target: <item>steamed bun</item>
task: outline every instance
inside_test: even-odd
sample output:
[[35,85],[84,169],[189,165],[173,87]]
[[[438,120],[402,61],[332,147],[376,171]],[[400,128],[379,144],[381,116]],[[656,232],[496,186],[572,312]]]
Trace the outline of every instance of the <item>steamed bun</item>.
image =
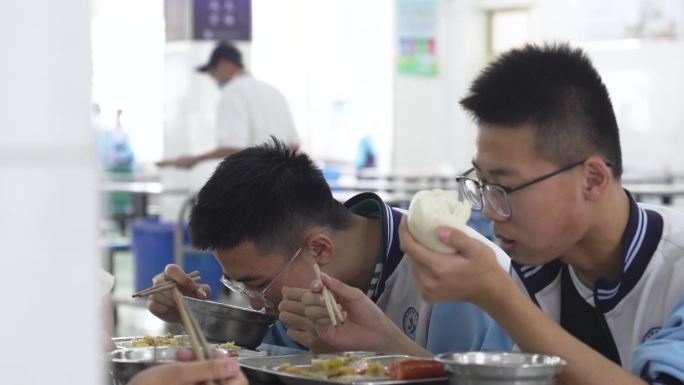
[[419,242],[433,251],[448,253],[453,253],[454,249],[446,245],[439,240],[436,234],[436,227],[445,225],[465,232],[466,224],[471,214],[471,205],[467,202],[459,200],[457,191],[446,191],[437,189],[430,190],[420,191],[414,195],[409,206],[408,223],[408,228],[413,237]]

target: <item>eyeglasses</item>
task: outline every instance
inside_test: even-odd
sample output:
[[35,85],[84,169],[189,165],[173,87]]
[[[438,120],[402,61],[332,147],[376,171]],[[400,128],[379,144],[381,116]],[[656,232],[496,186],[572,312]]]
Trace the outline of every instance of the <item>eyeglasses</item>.
[[[572,163],[548,174],[543,175],[527,182],[511,187],[506,187],[498,184],[490,183],[484,183],[464,176],[474,171],[474,167],[470,169],[461,176],[456,178],[462,197],[470,203],[475,210],[483,210],[485,203],[500,217],[507,218],[511,217],[511,207],[509,195],[514,192],[525,188],[583,164],[585,160]],[[609,168],[613,166],[612,162],[604,161]]]
[[273,302],[266,298],[266,295],[276,281],[293,262],[300,253],[303,247],[300,247],[273,277],[265,288],[259,291],[246,288],[244,283],[233,280],[227,277],[225,274],[221,276],[220,281],[227,288],[236,293],[244,295],[250,299],[260,301],[265,308],[276,308]]

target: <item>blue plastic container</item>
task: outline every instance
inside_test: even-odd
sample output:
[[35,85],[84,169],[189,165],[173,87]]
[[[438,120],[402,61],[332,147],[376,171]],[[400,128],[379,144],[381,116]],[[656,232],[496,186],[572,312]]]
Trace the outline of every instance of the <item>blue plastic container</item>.
[[[166,265],[174,262],[174,237],[175,223],[146,219],[138,219],[131,222],[134,284],[136,292],[151,286],[153,277],[163,271]],[[183,269],[187,272],[198,270],[202,278],[201,282],[209,284],[212,290],[211,299],[216,299],[221,288],[219,279],[222,273],[222,269],[211,253],[198,251],[184,254],[184,264]],[[184,245],[190,245],[187,225],[184,231]]]

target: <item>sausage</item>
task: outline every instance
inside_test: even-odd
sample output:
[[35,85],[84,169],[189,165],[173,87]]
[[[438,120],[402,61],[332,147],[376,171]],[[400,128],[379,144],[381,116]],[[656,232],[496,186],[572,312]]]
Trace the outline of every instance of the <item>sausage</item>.
[[440,377],[445,375],[443,364],[432,359],[406,359],[404,360],[394,360],[389,362],[388,366],[390,374],[390,378],[396,380],[401,380],[425,378]]

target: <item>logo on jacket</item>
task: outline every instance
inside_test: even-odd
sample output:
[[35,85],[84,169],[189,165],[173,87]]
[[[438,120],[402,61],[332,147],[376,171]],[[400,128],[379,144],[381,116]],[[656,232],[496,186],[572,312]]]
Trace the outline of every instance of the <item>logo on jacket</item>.
[[414,307],[409,307],[404,314],[403,319],[403,327],[404,333],[412,339],[415,340],[415,335],[419,318],[419,314]]
[[656,327],[653,327],[646,332],[642,339],[642,343],[651,338],[658,333],[661,329],[660,325]]

